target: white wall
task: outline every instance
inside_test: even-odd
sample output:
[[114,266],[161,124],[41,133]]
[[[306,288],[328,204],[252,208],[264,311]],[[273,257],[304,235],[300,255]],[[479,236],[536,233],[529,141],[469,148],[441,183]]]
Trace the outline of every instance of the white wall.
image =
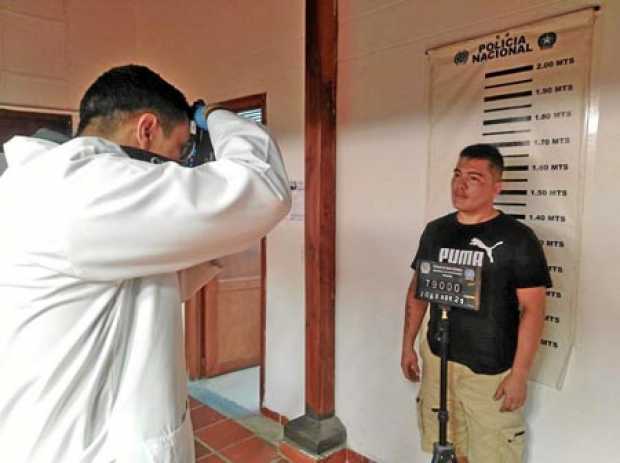
[[78,107],[80,98],[86,88],[102,71],[111,66],[132,60],[135,55],[135,26],[133,1],[112,0],[104,3],[94,0],[1,0],[0,8],[0,105],[32,108],[61,110],[65,112],[74,112]]
[[[346,423],[350,447],[380,462],[399,463],[429,460],[419,449],[413,401],[418,387],[403,380],[399,367],[404,298],[411,272],[408,268],[425,220],[426,178],[429,126],[426,95],[429,85],[424,50],[579,8],[589,2],[532,0],[516,2],[476,1],[455,2],[340,0],[340,10],[337,247],[337,415]],[[614,397],[620,375],[616,360],[620,347],[620,312],[612,294],[620,248],[614,240],[620,233],[620,220],[614,206],[620,187],[614,178],[620,171],[620,66],[615,45],[620,41],[620,2],[605,1],[599,25],[601,36],[599,82],[593,90],[600,92],[600,124],[596,141],[597,150],[586,171],[586,191],[577,343],[564,388],[561,392],[533,384],[528,409],[530,429],[529,462],[560,461],[567,462],[602,461],[616,458],[615,442],[620,432],[620,406]]]
[[[65,5],[67,29],[67,60],[66,73],[70,82],[68,106],[72,108],[78,108],[80,99],[89,85],[102,73],[111,67],[136,62],[137,48],[136,7],[135,0],[64,0]],[[41,3],[52,0],[37,0]]]
[[7,104],[58,107],[65,107],[69,92],[69,83],[65,72],[67,45],[67,32],[63,2],[59,0],[46,2],[26,1],[4,1],[0,7],[0,26],[2,46],[0,54],[0,103]]

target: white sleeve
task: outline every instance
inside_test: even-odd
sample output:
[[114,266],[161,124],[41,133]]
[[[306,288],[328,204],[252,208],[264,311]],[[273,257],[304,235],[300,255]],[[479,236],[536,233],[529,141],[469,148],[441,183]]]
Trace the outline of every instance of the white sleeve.
[[180,297],[183,302],[191,298],[198,290],[204,286],[218,274],[222,271],[222,267],[218,261],[214,260],[199,264],[190,268],[177,272]]
[[217,160],[195,168],[186,168],[171,162],[157,165],[116,156],[103,156],[75,169],[69,179],[74,215],[68,222],[66,252],[75,274],[82,278],[97,280],[117,280],[178,271],[226,255],[244,250],[265,235],[286,215],[290,208],[290,197],[287,177],[279,150],[264,128],[229,111],[217,110],[208,116],[209,130]]

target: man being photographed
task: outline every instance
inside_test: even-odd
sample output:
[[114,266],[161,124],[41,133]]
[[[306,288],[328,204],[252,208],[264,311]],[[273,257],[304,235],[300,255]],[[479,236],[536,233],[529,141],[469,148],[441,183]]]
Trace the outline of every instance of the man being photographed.
[[[450,311],[448,401],[449,416],[448,439],[454,444],[459,463],[516,463],[522,461],[526,432],[522,409],[526,399],[528,375],[539,344],[544,321],[545,289],[551,285],[547,264],[538,239],[530,228],[493,207],[493,201],[502,188],[503,157],[492,145],[479,144],[466,147],[460,154],[451,182],[452,203],[457,211],[428,223],[421,237],[417,253],[412,264],[414,271],[419,260],[426,260],[482,267],[481,306],[479,311],[456,310]],[[436,333],[441,312],[433,303],[426,338],[420,339],[421,367],[413,345],[427,309],[427,302],[416,298],[416,277],[414,273],[407,295],[401,366],[405,377],[412,381],[422,381],[417,401],[422,449],[430,453],[438,435],[437,413],[432,410],[439,406],[440,351]]]

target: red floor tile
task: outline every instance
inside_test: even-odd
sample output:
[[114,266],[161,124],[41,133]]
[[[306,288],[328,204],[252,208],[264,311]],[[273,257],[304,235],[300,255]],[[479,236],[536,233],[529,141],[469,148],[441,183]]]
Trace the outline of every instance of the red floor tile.
[[191,397],[189,397],[189,400],[190,410],[196,408],[203,406],[203,404],[195,399]]
[[205,427],[226,419],[225,417],[213,409],[207,406],[203,406],[190,410],[190,413],[193,426],[195,432]]
[[224,448],[253,436],[253,435],[250,431],[233,421],[229,420],[225,420],[204,428],[196,432],[195,435],[198,439],[213,449],[218,451]]
[[226,463],[222,459],[215,455],[211,455],[196,460],[196,463]]
[[198,459],[204,456],[206,456],[212,453],[210,450],[205,447],[200,443],[196,441],[194,442],[195,448],[195,455],[196,459]]
[[349,449],[347,451],[347,460],[345,461],[352,463],[373,463],[371,460]]
[[276,449],[261,439],[256,437],[249,439],[228,447],[221,451],[222,455],[229,459],[234,463],[270,463],[278,457]]
[[292,462],[297,463],[316,463],[316,460],[313,458],[285,442],[282,442],[279,447],[281,454],[285,457]]
[[320,461],[323,463],[346,463],[347,461],[347,453],[346,449],[343,449],[339,451]]

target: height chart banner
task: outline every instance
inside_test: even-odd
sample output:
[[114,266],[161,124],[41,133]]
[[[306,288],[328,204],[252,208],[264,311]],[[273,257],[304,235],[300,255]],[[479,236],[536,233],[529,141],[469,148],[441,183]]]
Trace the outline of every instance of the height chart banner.
[[594,10],[589,9],[429,51],[431,66],[431,134],[427,214],[429,218],[441,216],[451,210],[450,181],[460,150],[467,145],[481,142],[496,145],[504,157],[506,167],[502,193],[496,198],[496,207],[524,222],[536,232],[545,251],[554,286],[547,291],[547,306],[544,332],[532,376],[533,380],[558,388],[562,386],[573,343],[578,280],[582,193],[582,153],[585,147]]

